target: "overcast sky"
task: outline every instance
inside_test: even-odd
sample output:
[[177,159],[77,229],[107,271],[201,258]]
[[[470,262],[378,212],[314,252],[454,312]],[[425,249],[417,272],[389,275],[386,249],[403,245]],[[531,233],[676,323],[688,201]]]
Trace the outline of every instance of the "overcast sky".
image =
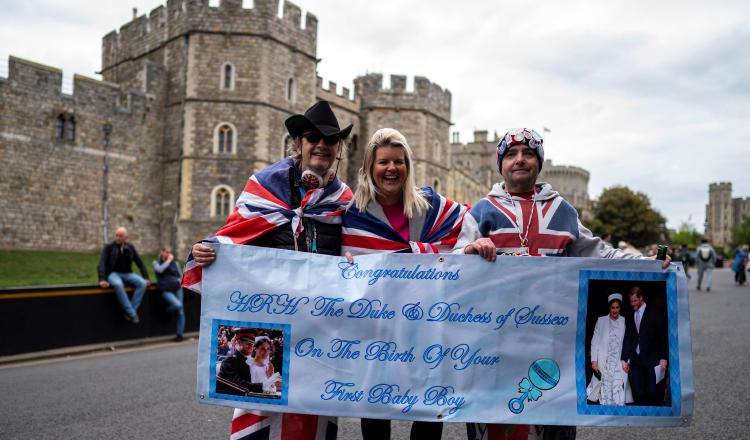
[[[453,93],[452,119],[464,143],[471,140],[474,129],[503,134],[510,127],[550,128],[545,144],[547,157],[557,164],[578,165],[590,171],[589,194],[596,198],[606,186],[625,185],[648,194],[653,205],[667,218],[670,228],[688,220],[702,231],[710,181],[732,181],[735,197],[750,195],[750,33],[746,21],[750,14],[749,1],[631,0],[507,1],[423,1],[367,0],[325,1],[299,0],[295,3],[318,16],[319,75],[351,89],[353,77],[370,72],[425,76]],[[133,6],[142,14],[160,5],[159,1],[29,0],[0,0],[0,75],[7,76],[7,58],[10,54],[64,69],[64,82],[71,83],[73,72],[95,77],[101,61],[101,37],[131,19]]]

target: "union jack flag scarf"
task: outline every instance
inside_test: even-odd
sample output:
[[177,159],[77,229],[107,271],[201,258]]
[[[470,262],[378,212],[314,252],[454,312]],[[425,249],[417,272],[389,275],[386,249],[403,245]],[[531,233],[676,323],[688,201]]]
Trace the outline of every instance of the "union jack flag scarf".
[[[226,224],[212,236],[206,238],[201,242],[243,244],[248,243],[289,222],[296,237],[303,229],[302,217],[310,218],[320,222],[332,224],[341,224],[342,215],[352,198],[352,193],[348,186],[337,178],[324,188],[308,190],[302,199],[299,207],[294,209],[290,207],[292,199],[289,174],[295,168],[291,158],[286,158],[267,167],[250,177],[242,193],[236,202],[234,210],[227,219]],[[196,264],[191,252],[187,259],[182,281],[183,287],[200,292],[202,276],[202,268]]]
[[386,252],[438,253],[443,252],[450,252],[457,241],[465,215],[468,211],[469,207],[450,200],[435,192],[429,186],[420,189],[431,206],[425,215],[425,222],[419,236],[419,241],[406,241],[401,236],[391,225],[367,211],[362,212],[352,205],[344,214],[342,226],[342,253],[349,251],[355,255]]
[[230,440],[336,440],[337,428],[336,418],[322,416],[279,413],[271,413],[239,409],[235,409],[231,427]]

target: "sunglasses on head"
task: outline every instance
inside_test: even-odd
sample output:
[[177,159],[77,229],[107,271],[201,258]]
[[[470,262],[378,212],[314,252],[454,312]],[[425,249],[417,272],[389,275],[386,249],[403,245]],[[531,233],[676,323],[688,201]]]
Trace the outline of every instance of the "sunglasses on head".
[[315,132],[303,134],[303,138],[312,144],[317,144],[322,138],[326,145],[336,145],[341,139],[339,135],[327,136],[323,136],[322,134]]

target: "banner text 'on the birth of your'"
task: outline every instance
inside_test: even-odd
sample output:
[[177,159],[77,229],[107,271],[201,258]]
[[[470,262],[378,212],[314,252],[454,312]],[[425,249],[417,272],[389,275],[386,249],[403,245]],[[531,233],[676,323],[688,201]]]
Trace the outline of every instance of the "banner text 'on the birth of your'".
[[[217,244],[217,260],[204,271],[197,383],[199,402],[270,411],[353,417],[457,422],[462,421],[524,424],[678,426],[691,422],[694,392],[686,279],[681,267],[673,265],[665,272],[657,261],[566,258],[500,257],[493,264],[475,256],[449,255],[380,254],[356,257],[352,265],[342,258],[247,246]],[[645,306],[637,318],[628,294],[637,288]],[[636,364],[649,366],[636,374]]]

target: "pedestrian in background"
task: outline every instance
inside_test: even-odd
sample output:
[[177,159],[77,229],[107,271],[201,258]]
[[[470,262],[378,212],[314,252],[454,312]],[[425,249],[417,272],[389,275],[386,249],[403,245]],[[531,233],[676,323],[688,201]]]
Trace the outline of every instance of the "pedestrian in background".
[[[148,272],[135,247],[127,241],[129,235],[125,227],[118,227],[115,232],[115,239],[103,247],[97,269],[100,288],[106,288],[113,287],[117,298],[124,312],[124,319],[135,324],[139,323],[137,311],[149,282]],[[125,283],[135,286],[133,297],[129,299],[125,289]],[[143,278],[132,272],[132,262],[135,262],[142,274]]]
[[168,312],[176,314],[177,320],[175,341],[180,343],[183,339],[183,335],[185,324],[185,319],[183,303],[184,294],[181,285],[182,272],[180,266],[174,258],[171,248],[166,246],[161,249],[160,255],[160,259],[152,262],[157,279],[157,286],[161,293],[163,298],[168,304]]
[[691,275],[689,274],[689,270],[691,259],[689,250],[687,244],[682,244],[678,256],[679,260],[681,261],[684,267],[685,274],[688,279],[691,279]]
[[709,244],[707,239],[703,237],[696,253],[698,275],[697,282],[697,290],[700,291],[704,275],[706,275],[706,291],[710,292],[712,284],[712,276],[716,261],[716,253],[713,247]]
[[734,261],[732,265],[732,269],[735,273],[735,283],[740,286],[744,285],[746,281],[746,274],[745,272],[748,261],[748,245],[747,244],[743,245],[738,245],[735,251],[735,256]]

